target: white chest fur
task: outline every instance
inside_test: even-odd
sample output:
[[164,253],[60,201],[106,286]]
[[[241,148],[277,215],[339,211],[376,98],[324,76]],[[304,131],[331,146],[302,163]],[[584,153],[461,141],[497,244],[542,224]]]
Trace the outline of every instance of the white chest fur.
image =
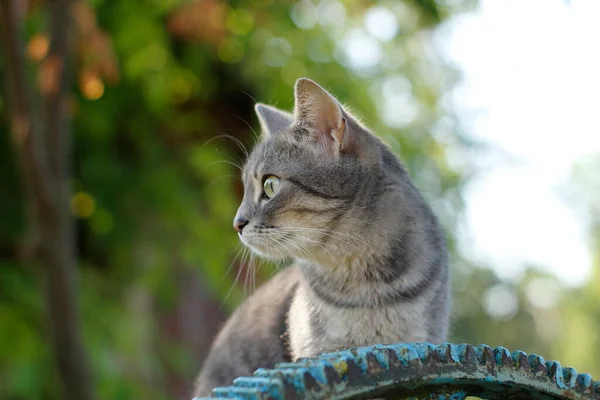
[[331,305],[322,301],[317,297],[306,287],[301,285],[298,289],[290,309],[288,319],[290,346],[293,358],[312,356],[324,352],[332,351],[350,347],[401,342],[426,342],[428,334],[423,316],[423,306],[419,304],[402,303],[391,306],[360,308],[342,308]]

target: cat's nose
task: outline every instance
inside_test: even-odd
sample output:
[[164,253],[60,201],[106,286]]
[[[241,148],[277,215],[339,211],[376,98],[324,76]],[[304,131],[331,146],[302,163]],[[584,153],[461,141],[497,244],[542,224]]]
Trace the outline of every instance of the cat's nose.
[[242,217],[236,217],[234,220],[233,226],[236,231],[241,234],[243,229],[249,222],[246,218]]

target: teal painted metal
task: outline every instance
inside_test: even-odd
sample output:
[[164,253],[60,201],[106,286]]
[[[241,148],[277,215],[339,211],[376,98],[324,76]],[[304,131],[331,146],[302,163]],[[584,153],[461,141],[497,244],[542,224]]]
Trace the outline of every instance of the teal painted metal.
[[483,344],[476,347],[466,344],[404,344],[380,345],[356,348],[325,354],[312,358],[301,359],[293,363],[280,363],[273,369],[258,369],[252,377],[242,377],[235,379],[232,386],[213,389],[213,398],[240,400],[352,399],[376,398],[450,400],[461,400],[470,395],[488,399],[600,399],[600,382],[594,382],[589,374],[577,374],[574,368],[562,367],[557,361],[547,361],[535,354],[528,355],[521,351],[510,352],[502,347],[492,348]]

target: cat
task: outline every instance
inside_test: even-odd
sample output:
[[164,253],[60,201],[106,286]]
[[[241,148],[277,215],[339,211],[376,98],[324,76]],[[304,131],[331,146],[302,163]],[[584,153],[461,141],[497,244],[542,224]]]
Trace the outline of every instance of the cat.
[[293,258],[295,263],[278,273],[262,286],[235,311],[215,340],[196,382],[195,396],[208,396],[213,387],[227,385],[237,376],[250,376],[258,367],[271,368],[277,363],[349,347],[402,342],[444,342],[447,337],[450,308],[449,275],[445,238],[435,216],[411,181],[403,165],[387,146],[356,119],[328,92],[312,80],[302,78],[295,83],[295,109],[293,115],[262,103],[254,106],[264,135],[249,156],[243,170],[244,196],[233,222],[242,243],[261,256],[277,260]]

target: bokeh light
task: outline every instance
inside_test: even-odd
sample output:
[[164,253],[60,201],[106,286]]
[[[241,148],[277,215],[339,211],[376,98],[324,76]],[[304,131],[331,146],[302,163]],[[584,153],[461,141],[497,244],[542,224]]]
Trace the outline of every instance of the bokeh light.
[[388,41],[393,39],[399,31],[398,22],[396,17],[392,11],[385,7],[379,6],[375,6],[370,8],[365,15],[364,20],[365,28],[370,35],[382,41]]
[[34,61],[38,62],[45,58],[48,52],[49,48],[49,42],[48,38],[44,35],[40,34],[35,34],[30,40],[27,46],[27,53],[30,59]]
[[71,211],[76,218],[86,219],[91,217],[94,213],[96,209],[96,203],[94,198],[90,194],[86,192],[80,191],[73,195],[71,199]]

